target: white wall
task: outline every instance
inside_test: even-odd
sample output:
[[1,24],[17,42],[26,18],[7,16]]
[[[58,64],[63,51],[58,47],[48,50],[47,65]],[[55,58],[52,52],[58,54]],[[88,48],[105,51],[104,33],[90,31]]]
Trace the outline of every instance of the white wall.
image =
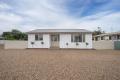
[[93,46],[92,41],[93,43],[92,38],[92,34],[86,34],[85,37],[85,41],[86,39],[85,43],[86,41],[89,45],[85,48],[91,49],[93,48]]
[[105,40],[109,40],[109,36],[105,36]]
[[27,47],[27,41],[16,41],[12,40],[14,41],[6,40],[4,45],[4,49],[26,49]]
[[[71,34],[60,34],[60,48],[72,48],[85,49],[92,49],[92,34],[86,34],[85,36],[85,40],[87,40],[83,43],[80,43],[79,41],[79,45],[75,45],[77,44],[73,42],[71,42]],[[87,47],[86,43],[86,41],[89,45]],[[68,43],[68,45],[65,44]]]
[[[28,34],[28,48],[50,48],[50,38],[49,34],[43,34],[43,41],[35,41],[35,34]],[[34,45],[31,44],[31,42],[34,42]],[[44,42],[44,44],[41,44],[41,42]]]
[[0,45],[4,45],[5,40],[0,40]]
[[[72,48],[85,49],[92,49],[92,34],[86,34],[85,36],[85,40],[87,40],[83,43],[79,43],[79,45],[75,45],[77,44],[73,42],[71,42],[71,34],[60,34],[60,40],[59,44],[60,48]],[[28,48],[50,48],[51,44],[51,43],[50,39],[51,41],[50,36],[49,34],[43,34],[43,40],[44,44],[41,44],[42,41],[35,41],[35,34],[28,34]],[[31,42],[34,42],[34,45],[31,44]],[[87,43],[90,45],[86,45],[86,41]],[[65,44],[68,43],[68,45]]]

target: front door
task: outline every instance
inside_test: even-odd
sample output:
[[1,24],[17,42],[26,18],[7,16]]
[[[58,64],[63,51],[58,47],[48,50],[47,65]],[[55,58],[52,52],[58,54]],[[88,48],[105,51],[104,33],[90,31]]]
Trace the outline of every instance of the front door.
[[51,35],[51,48],[59,48],[59,34],[53,34],[55,35]]

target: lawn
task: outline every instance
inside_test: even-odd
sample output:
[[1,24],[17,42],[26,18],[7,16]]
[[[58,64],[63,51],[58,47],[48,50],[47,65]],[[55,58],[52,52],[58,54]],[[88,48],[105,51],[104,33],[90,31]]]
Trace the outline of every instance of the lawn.
[[0,49],[0,80],[120,80],[120,51],[110,50],[58,50],[50,49],[52,50],[42,49],[36,49],[18,50],[6,50]]

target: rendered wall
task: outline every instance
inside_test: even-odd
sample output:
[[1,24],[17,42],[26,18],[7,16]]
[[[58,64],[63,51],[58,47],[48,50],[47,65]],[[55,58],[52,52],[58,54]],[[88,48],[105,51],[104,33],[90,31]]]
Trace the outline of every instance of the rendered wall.
[[0,45],[3,45],[5,41],[6,40],[0,40]]
[[27,47],[27,41],[12,41],[6,40],[4,45],[4,49],[26,49]]
[[114,49],[114,41],[110,40],[102,40],[104,41],[100,40],[102,41],[93,41],[93,48],[96,49]]

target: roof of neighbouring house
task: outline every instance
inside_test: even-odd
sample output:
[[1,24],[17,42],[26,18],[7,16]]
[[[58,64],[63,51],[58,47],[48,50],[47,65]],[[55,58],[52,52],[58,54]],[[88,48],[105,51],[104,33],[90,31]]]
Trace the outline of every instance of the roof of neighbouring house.
[[28,34],[39,33],[77,33],[81,32],[86,33],[93,33],[91,31],[83,29],[37,29],[35,30],[34,30],[27,32]]
[[98,35],[92,36],[94,37],[105,36],[116,35],[120,35],[120,32],[110,32],[112,33],[107,33]]

